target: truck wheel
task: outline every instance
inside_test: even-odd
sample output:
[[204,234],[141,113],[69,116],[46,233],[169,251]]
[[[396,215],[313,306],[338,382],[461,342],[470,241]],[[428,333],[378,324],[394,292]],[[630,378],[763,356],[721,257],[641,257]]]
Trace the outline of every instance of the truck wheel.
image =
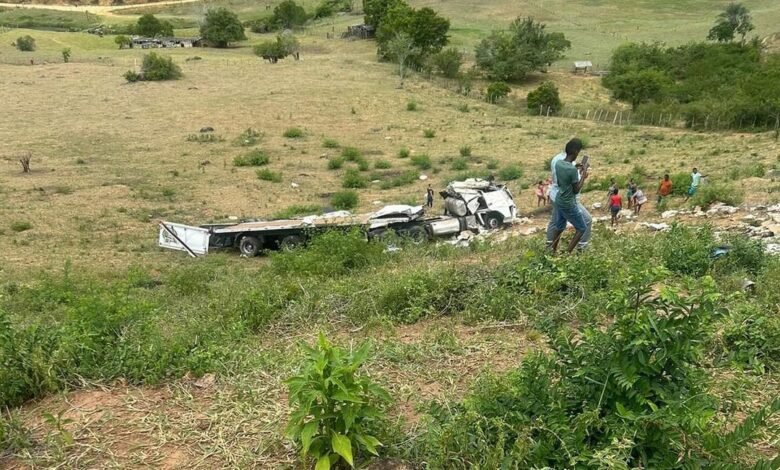
[[282,238],[279,244],[280,249],[287,251],[291,250],[300,246],[303,244],[303,237],[296,235],[289,235]]
[[406,229],[400,230],[398,232],[400,236],[409,238],[414,244],[421,244],[428,240],[428,235],[426,231],[423,227],[419,226],[414,226]]
[[485,216],[485,227],[492,230],[500,228],[503,223],[503,218],[500,214],[494,213],[490,213]]
[[242,255],[246,257],[255,257],[259,253],[261,245],[260,241],[255,237],[247,236],[242,238],[239,245],[239,249]]

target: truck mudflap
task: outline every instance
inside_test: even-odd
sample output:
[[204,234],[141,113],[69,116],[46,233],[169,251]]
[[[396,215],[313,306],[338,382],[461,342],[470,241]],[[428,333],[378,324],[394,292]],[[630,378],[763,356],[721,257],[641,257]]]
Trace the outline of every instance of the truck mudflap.
[[187,252],[190,256],[195,257],[207,254],[211,232],[207,229],[162,221],[159,223],[160,229],[158,240],[158,245],[163,248],[174,250]]

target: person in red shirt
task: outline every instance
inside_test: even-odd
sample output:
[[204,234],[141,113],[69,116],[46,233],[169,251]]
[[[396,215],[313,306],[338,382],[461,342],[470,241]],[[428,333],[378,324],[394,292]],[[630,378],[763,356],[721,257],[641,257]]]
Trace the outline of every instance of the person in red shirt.
[[672,183],[670,179],[669,174],[665,174],[663,179],[659,185],[657,197],[657,204],[660,205],[664,199],[671,194],[672,188]]
[[618,221],[618,217],[619,213],[622,209],[622,198],[619,194],[619,191],[616,187],[612,192],[612,193],[609,199],[609,207],[611,214],[611,226],[616,225]]

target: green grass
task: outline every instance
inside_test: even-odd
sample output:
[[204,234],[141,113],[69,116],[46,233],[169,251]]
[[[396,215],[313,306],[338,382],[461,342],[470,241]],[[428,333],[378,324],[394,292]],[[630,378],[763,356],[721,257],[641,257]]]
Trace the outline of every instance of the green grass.
[[0,26],[4,27],[59,31],[82,31],[97,26],[102,22],[100,17],[91,13],[38,9],[29,9],[0,7]]
[[282,174],[279,172],[275,172],[268,169],[262,169],[256,171],[257,178],[261,180],[276,183],[280,183],[282,180]]
[[302,129],[295,127],[294,127],[286,129],[283,133],[284,138],[295,139],[301,138],[304,136],[304,132]]
[[307,205],[295,204],[297,205],[292,205],[274,213],[271,217],[273,219],[288,219],[302,216],[318,214],[322,213],[322,208],[317,205]]
[[255,166],[260,166],[268,164],[270,159],[267,154],[260,150],[256,150],[249,153],[241,155],[235,157],[233,161],[233,165],[238,167]]

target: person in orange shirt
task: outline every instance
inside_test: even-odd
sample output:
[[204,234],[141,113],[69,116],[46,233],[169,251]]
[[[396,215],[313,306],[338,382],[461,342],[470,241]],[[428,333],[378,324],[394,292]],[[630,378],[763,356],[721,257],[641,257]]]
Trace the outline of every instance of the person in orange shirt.
[[661,204],[664,199],[671,194],[672,188],[672,183],[670,179],[669,174],[665,174],[663,180],[660,182],[657,193],[657,204]]

